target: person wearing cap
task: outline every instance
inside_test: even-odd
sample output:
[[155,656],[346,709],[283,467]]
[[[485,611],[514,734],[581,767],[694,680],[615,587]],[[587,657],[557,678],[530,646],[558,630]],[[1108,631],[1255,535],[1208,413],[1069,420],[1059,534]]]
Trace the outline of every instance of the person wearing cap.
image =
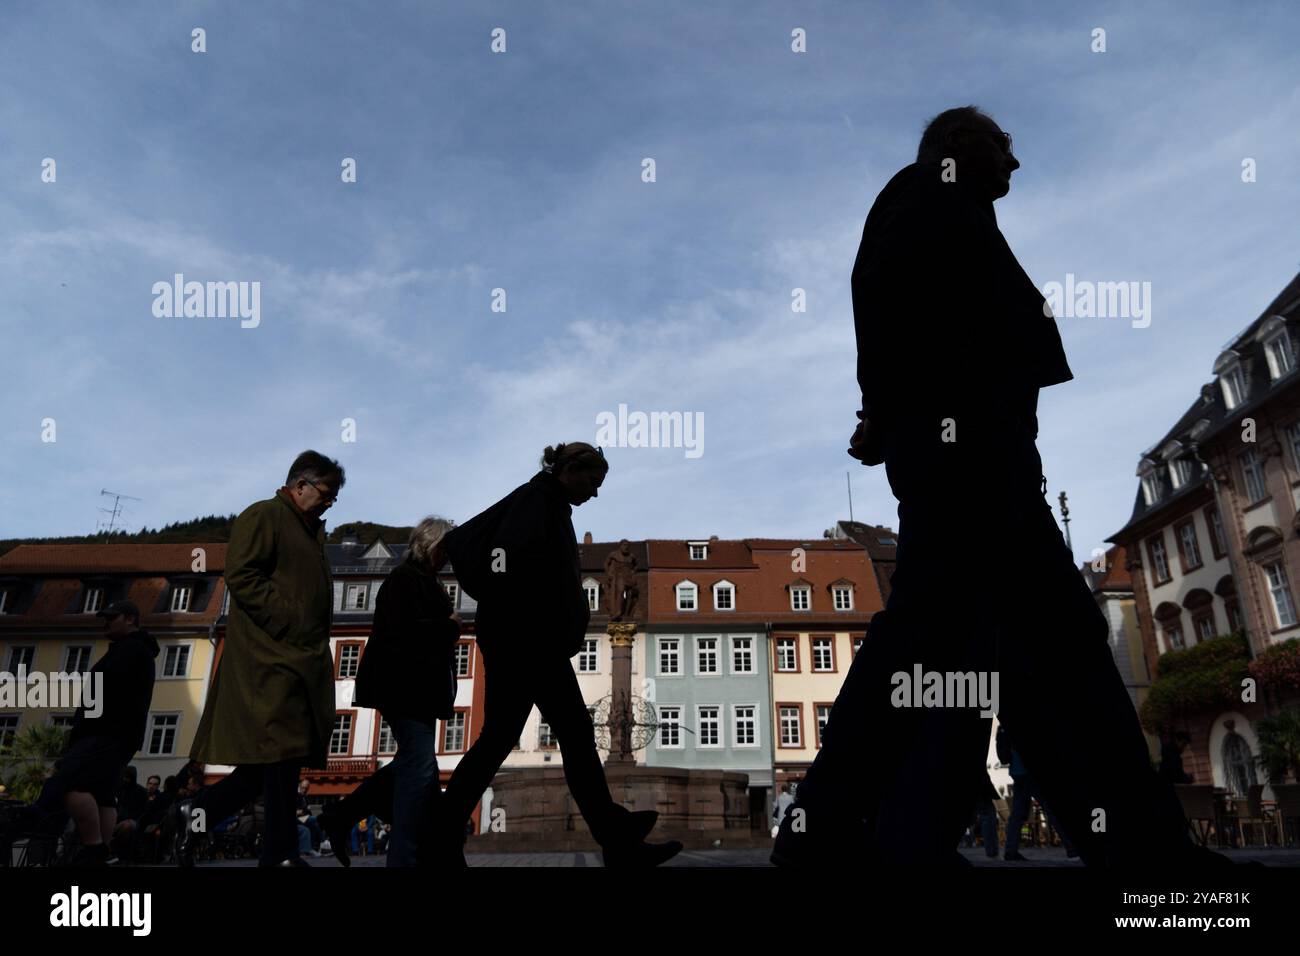
[[115,797],[124,771],[134,754],[143,746],[155,679],[155,662],[160,649],[155,639],[139,627],[140,611],[131,600],[114,601],[100,611],[110,643],[108,651],[91,669],[87,681],[97,694],[88,712],[85,700],[74,716],[66,750],[38,798],[35,807],[47,814],[65,810],[74,820],[82,844],[72,864],[82,866],[106,866],[109,856],[108,842],[117,820]]
[[227,818],[260,796],[265,808],[260,866],[305,866],[297,848],[296,791],[302,767],[324,768],[335,715],[334,668],[330,645],[333,588],[322,516],[335,501],[346,477],[340,463],[314,451],[304,451],[291,465],[284,485],[271,498],[251,504],[234,522],[226,559],[225,582],[231,598],[225,644],[190,754],[195,761],[236,766],[232,773],[178,806],[177,863],[192,866],[195,827]]

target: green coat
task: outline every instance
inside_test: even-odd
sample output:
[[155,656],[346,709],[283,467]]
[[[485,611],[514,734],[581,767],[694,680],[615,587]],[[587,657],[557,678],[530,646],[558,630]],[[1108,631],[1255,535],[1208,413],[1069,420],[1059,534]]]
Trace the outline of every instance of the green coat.
[[252,504],[235,520],[227,553],[225,580],[231,597],[225,645],[193,744],[190,758],[204,762],[235,765],[301,759],[304,765],[323,769],[335,715],[334,667],[329,644],[333,592],[322,523],[304,517],[281,491],[273,498]]

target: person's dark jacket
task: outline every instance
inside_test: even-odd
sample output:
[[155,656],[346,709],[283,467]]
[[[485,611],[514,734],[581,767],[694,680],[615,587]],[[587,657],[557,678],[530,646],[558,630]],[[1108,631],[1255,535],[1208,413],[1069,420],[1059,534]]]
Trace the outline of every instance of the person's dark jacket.
[[503,506],[499,520],[486,538],[487,553],[504,555],[505,569],[489,576],[494,585],[480,597],[476,613],[476,635],[485,648],[509,642],[520,650],[538,650],[570,657],[581,649],[591,615],[581,580],[579,553],[571,517],[572,509],[561,481],[543,470],[492,507]]
[[142,828],[162,823],[166,816],[166,812],[172,803],[172,797],[165,792],[160,790],[151,797],[146,796],[146,805],[139,818],[139,823]]
[[[895,175],[878,196],[866,220],[851,279],[862,406],[879,437],[892,428],[939,432],[938,422],[949,417],[959,421],[956,436],[982,439],[1010,428],[1036,431],[1037,389],[1072,379],[1054,317],[1044,312],[1045,299],[1025,273],[998,228],[992,202],[974,195],[958,182],[942,182],[940,164],[913,163]],[[866,460],[869,465],[884,460],[879,445]]]
[[69,744],[88,738],[110,738],[138,750],[143,746],[155,679],[155,659],[159,653],[159,644],[145,630],[138,630],[111,641],[108,651],[91,669],[89,679],[93,688],[97,675],[102,675],[102,696],[95,704],[102,709],[98,717],[88,716],[84,704],[75,714],[68,740]]
[[115,802],[117,813],[117,820],[120,822],[128,820],[139,821],[148,806],[148,792],[146,788],[134,782],[124,782],[119,788],[115,796]]
[[457,682],[454,651],[460,633],[459,624],[452,619],[453,607],[435,573],[408,559],[393,569],[378,590],[373,628],[356,677],[355,704],[378,709],[386,719],[402,718],[420,720],[430,724],[453,715]]

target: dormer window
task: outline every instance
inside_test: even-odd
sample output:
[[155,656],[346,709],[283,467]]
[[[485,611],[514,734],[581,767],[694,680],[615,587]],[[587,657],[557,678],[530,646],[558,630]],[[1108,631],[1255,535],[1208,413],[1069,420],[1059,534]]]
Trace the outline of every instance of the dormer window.
[[1220,380],[1226,406],[1230,410],[1239,406],[1245,401],[1246,395],[1245,381],[1243,371],[1239,365],[1234,365],[1221,373]]
[[693,612],[698,609],[697,594],[698,588],[694,583],[687,581],[676,585],[677,610]]
[[193,593],[193,587],[190,585],[175,585],[172,590],[170,608],[171,613],[184,613],[189,611],[191,604]]
[[1145,504],[1149,507],[1155,504],[1160,499],[1160,486],[1158,474],[1154,469],[1149,468],[1141,474],[1141,485]]
[[1178,490],[1190,482],[1192,475],[1192,463],[1186,459],[1178,459],[1169,463],[1169,473],[1173,489]]
[[592,578],[588,578],[583,580],[583,585],[587,600],[589,610],[594,612],[599,610],[600,588],[599,582]]
[[831,589],[833,600],[833,608],[837,611],[848,611],[853,610],[853,591],[852,586],[846,583],[832,585]]
[[105,591],[103,587],[91,587],[86,589],[85,601],[83,607],[83,613],[90,614],[95,614],[103,607]]
[[444,588],[448,597],[450,603],[453,609],[458,609],[459,588],[457,582],[449,582],[444,584]]
[[1264,350],[1270,373],[1270,380],[1276,380],[1288,374],[1294,368],[1294,360],[1288,333],[1284,326],[1278,333],[1265,341]]
[[811,588],[807,586],[795,586],[790,588],[791,604],[792,611],[808,611],[810,607]]
[[707,560],[708,545],[707,542],[688,542],[689,554],[691,560]]
[[362,611],[368,608],[368,584],[349,584],[346,588],[344,611]]
[[713,585],[714,609],[720,611],[731,611],[735,609],[735,587],[731,582],[721,581]]

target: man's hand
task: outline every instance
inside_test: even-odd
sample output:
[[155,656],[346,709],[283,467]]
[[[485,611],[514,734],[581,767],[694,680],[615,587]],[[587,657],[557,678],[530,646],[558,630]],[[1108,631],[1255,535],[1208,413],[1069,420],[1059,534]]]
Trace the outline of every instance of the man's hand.
[[875,427],[864,411],[858,410],[857,415],[859,422],[850,440],[849,455],[866,465],[878,465],[884,461],[883,436],[880,430]]

